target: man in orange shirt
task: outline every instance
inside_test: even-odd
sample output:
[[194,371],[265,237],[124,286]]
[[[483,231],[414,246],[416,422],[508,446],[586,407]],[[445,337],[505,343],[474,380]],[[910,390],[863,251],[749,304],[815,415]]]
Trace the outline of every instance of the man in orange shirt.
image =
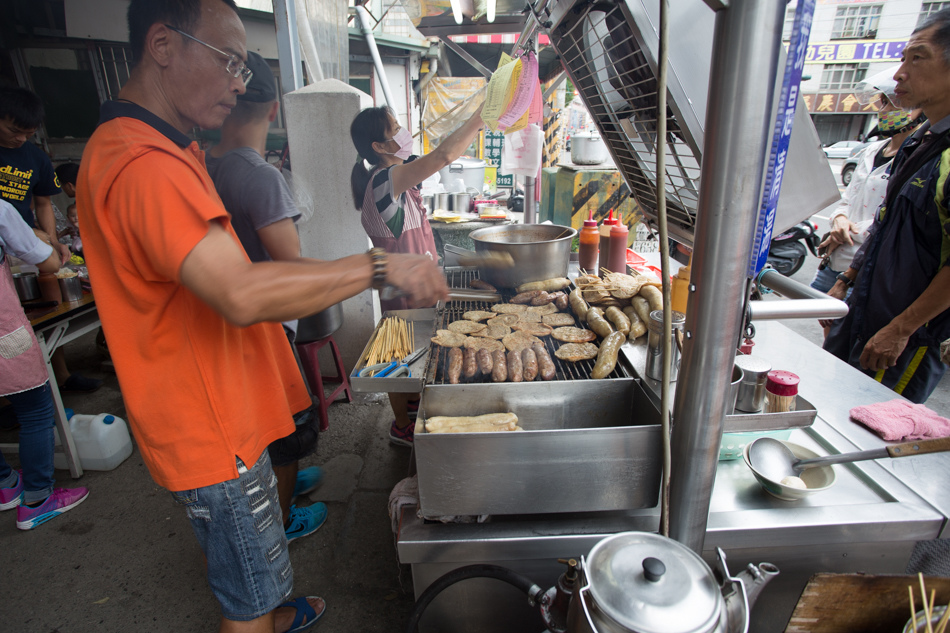
[[305,408],[310,401],[279,322],[312,314],[372,287],[395,286],[410,295],[413,305],[430,305],[448,296],[443,276],[427,257],[372,251],[334,261],[267,262],[252,264],[243,251],[205,167],[203,154],[185,133],[194,127],[219,128],[250,77],[246,64],[245,32],[232,0],[131,0],[128,13],[130,40],[136,64],[117,101],[104,103],[99,127],[86,146],[80,171],[77,201],[94,292],[133,430],[152,477],[183,504],[208,561],[208,581],[222,607],[221,632],[281,633],[306,629],[323,615],[324,602],[314,597],[284,603],[292,588],[292,574],[266,445],[294,430],[291,413]]

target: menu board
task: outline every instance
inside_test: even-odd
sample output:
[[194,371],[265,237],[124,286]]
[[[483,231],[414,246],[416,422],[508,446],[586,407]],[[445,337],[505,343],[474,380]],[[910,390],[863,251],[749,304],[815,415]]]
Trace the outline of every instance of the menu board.
[[[502,149],[504,145],[504,134],[501,132],[493,132],[486,129],[484,144],[484,158],[486,162],[500,169],[501,161]],[[497,173],[496,187],[512,187],[514,183],[513,175],[507,174]]]

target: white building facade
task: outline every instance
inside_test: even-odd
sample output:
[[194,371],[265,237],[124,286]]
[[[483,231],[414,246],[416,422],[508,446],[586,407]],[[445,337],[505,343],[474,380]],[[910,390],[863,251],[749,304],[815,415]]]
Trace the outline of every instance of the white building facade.
[[[855,83],[899,65],[903,49],[913,30],[930,14],[950,6],[950,1],[892,0],[818,0],[810,35],[807,61],[803,74],[802,93],[821,140],[826,145],[842,140],[851,140],[865,134],[876,124],[876,110],[873,105],[867,106],[858,103],[853,90]],[[783,39],[790,40],[796,2],[788,5]]]

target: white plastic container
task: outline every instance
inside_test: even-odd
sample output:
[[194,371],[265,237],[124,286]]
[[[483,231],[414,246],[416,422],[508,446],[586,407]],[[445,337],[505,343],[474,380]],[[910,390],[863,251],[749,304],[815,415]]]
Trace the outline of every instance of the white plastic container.
[[[132,442],[126,422],[120,418],[109,414],[88,415],[82,414],[74,414],[69,419],[69,424],[83,470],[111,470],[115,468],[132,454]],[[54,468],[67,469],[65,454],[57,451],[54,455]],[[57,433],[56,444],[61,445]]]

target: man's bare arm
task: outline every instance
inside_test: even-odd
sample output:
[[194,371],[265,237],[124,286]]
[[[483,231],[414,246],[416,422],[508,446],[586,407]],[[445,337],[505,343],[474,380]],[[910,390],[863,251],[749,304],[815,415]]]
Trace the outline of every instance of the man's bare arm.
[[51,236],[53,248],[60,254],[62,262],[67,261],[71,255],[68,247],[58,241],[55,237],[57,234],[55,216],[50,196],[34,196],[34,210],[38,227]]
[[922,294],[904,311],[869,339],[860,357],[860,365],[867,370],[877,371],[894,366],[898,358],[905,348],[909,338],[914,332],[929,321],[950,308],[950,267],[944,265]]
[[[230,322],[241,327],[264,321],[282,321],[300,318],[325,309],[371,287],[374,266],[368,254],[355,255],[332,261],[302,259],[292,262],[249,263],[234,238],[216,222],[212,222],[206,235],[185,258],[180,271],[181,283]],[[447,299],[447,287],[442,273],[428,257],[421,255],[389,254],[387,282],[405,291],[414,307],[428,306]]]

